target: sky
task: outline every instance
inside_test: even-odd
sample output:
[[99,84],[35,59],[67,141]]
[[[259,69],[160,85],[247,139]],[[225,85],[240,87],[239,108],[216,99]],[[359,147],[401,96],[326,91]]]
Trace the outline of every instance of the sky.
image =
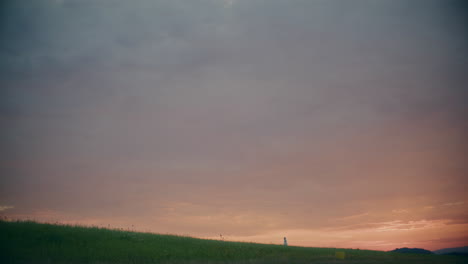
[[1,1],[0,17],[0,215],[9,218],[129,229],[139,231],[219,239],[221,234],[227,240],[282,244],[284,236],[294,246],[337,247],[385,250],[403,247],[419,247],[431,250],[468,245],[468,84],[468,6],[462,0],[384,0],[380,1],[298,0],[143,0],[139,1],[69,0]]

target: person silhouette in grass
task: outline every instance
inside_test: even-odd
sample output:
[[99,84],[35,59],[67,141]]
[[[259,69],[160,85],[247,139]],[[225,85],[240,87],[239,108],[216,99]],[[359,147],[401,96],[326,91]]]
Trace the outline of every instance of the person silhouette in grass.
[[284,246],[288,246],[287,240],[285,236],[284,239]]

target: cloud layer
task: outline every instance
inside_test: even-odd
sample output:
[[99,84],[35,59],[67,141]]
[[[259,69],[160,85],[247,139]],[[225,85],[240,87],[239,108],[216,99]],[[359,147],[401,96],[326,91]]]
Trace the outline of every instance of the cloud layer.
[[363,247],[384,249],[419,244],[432,249],[466,241],[467,221],[466,104],[468,82],[465,72],[468,57],[467,38],[464,30],[466,6],[459,1],[279,1],[214,0],[186,1],[45,1],[7,1],[3,3],[0,26],[0,124],[2,128],[0,140],[0,203],[16,205],[8,213],[12,217],[106,225],[135,226],[143,230],[215,237],[221,233],[233,239],[274,242],[288,233],[290,243],[299,245]]

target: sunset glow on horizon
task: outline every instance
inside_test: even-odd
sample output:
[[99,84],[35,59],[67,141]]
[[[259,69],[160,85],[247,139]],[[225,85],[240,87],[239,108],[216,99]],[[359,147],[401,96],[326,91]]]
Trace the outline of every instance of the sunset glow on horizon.
[[468,5],[458,0],[314,1],[251,0],[109,1],[42,0],[38,1],[4,1],[0,6],[0,163],[0,217],[66,224],[74,224],[234,241],[282,244],[285,236],[291,246],[350,248],[389,250],[402,247],[435,249],[468,246],[468,103],[468,36],[466,32]]

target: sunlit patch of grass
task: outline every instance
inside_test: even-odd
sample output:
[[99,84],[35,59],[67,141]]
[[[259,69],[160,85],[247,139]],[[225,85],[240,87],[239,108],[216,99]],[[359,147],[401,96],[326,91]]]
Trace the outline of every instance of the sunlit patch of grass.
[[[397,263],[468,263],[468,258],[461,256],[447,256],[402,254],[377,251],[327,248],[314,248],[234,242],[198,239],[187,237],[134,232],[93,227],[70,226],[66,225],[42,224],[31,222],[14,222],[0,221],[0,263],[147,263],[250,263],[254,264],[269,263],[369,263],[389,264]],[[336,251],[343,252],[345,259],[337,259]]]

